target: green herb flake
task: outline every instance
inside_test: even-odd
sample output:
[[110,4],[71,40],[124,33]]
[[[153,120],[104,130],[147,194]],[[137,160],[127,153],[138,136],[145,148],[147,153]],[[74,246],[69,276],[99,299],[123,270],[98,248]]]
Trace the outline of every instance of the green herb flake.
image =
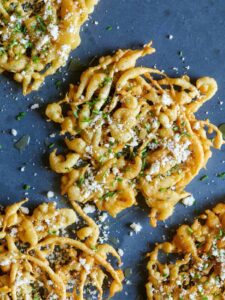
[[56,235],[57,231],[55,230],[49,230],[48,233],[52,235]]
[[193,229],[192,228],[188,226],[187,228],[187,232],[190,234],[193,234]]
[[93,110],[93,112],[92,110],[93,114],[98,115],[100,114],[100,111],[98,110]]
[[105,200],[105,199],[113,197],[116,193],[116,191],[112,191],[108,192],[105,194],[100,198],[101,200]]
[[147,131],[149,133],[151,129],[151,125],[149,124],[145,124],[145,128]]
[[21,24],[20,23],[16,23],[16,24],[14,28],[14,32],[17,33],[22,33],[26,34],[26,27],[25,27]]
[[36,29],[39,31],[44,32],[48,31],[47,30],[46,26],[42,17],[38,15],[36,16],[37,24]]
[[185,131],[181,133],[181,138],[182,136],[191,137],[191,134]]
[[203,300],[208,300],[208,297],[207,296],[203,296],[202,299]]
[[109,114],[104,112],[103,113],[102,115],[103,119],[107,119],[109,116]]
[[78,111],[74,111],[73,114],[76,119],[78,119],[79,115],[78,117]]
[[198,180],[203,181],[205,180],[208,179],[208,175],[204,175]]
[[106,27],[107,32],[108,31],[110,31],[114,28],[110,25]]
[[110,77],[105,77],[103,81],[99,84],[99,88],[105,87],[107,85],[112,82],[112,78]]
[[223,136],[223,139],[225,139],[225,123],[222,124],[218,127],[221,132]]
[[56,88],[59,89],[60,89],[62,85],[62,81],[60,80],[56,80],[55,83]]
[[84,182],[84,177],[80,177],[77,182],[77,184],[79,187],[83,187],[82,186]]
[[167,188],[160,188],[159,191],[161,192],[165,192],[169,189]]
[[87,117],[83,117],[82,120],[82,122],[87,122],[88,124],[91,120],[91,119]]
[[115,179],[119,182],[122,182],[124,180],[122,178],[118,177]]
[[23,187],[24,190],[28,190],[32,187],[30,185],[24,184]]
[[125,278],[129,278],[132,274],[133,273],[131,268],[126,268],[124,271]]
[[157,144],[158,144],[158,140],[154,138],[152,141],[152,143]]
[[225,178],[225,172],[224,172],[217,174],[217,177],[223,179]]
[[91,248],[93,251],[97,251],[97,247],[93,245],[92,244]]
[[54,147],[55,145],[56,144],[52,143],[50,144],[49,144],[48,148],[50,149]]
[[32,60],[34,63],[38,63],[39,61],[39,57],[37,56],[32,56]]
[[23,119],[26,115],[26,113],[25,112],[21,112],[16,116],[16,120],[19,121]]
[[87,104],[91,107],[92,107],[100,100],[98,98],[94,98],[93,100],[88,102]]
[[219,231],[216,237],[217,240],[221,239],[221,237],[222,239],[224,235],[225,237],[225,231],[222,230],[224,229],[219,229]]

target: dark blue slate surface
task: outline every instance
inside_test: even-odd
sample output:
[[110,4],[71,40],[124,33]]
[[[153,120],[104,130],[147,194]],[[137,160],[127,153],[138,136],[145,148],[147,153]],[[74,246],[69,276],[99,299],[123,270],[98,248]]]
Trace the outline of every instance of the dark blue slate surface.
[[[43,116],[44,109],[46,104],[60,98],[59,94],[64,95],[70,83],[75,82],[79,77],[81,71],[94,57],[109,53],[120,47],[137,47],[153,39],[157,53],[140,61],[150,66],[156,64],[158,68],[163,69],[172,76],[177,74],[172,68],[177,67],[179,74],[187,73],[185,66],[190,66],[189,74],[194,78],[206,75],[215,77],[219,86],[219,91],[212,101],[207,103],[198,114],[201,118],[209,117],[212,122],[218,125],[225,122],[225,79],[224,73],[225,67],[224,59],[225,55],[225,0],[180,0],[101,0],[88,25],[83,27],[82,36],[82,44],[72,56],[81,59],[74,69],[68,71],[68,66],[53,77],[47,79],[45,84],[38,93],[33,93],[27,97],[23,97],[19,86],[7,77],[1,74],[0,89],[0,143],[3,147],[0,151],[0,204],[7,204],[21,199],[25,192],[22,188],[23,184],[28,184],[33,188],[27,192],[31,200],[29,205],[33,206],[46,200],[46,192],[53,189],[61,200],[58,186],[59,178],[48,170],[47,158],[49,151],[46,145],[56,140],[48,137],[52,132],[57,132],[57,128],[46,122]],[[144,288],[146,277],[144,256],[146,252],[150,250],[154,242],[161,242],[164,234],[168,239],[180,223],[187,218],[189,223],[200,212],[224,199],[225,191],[225,181],[216,177],[216,173],[225,172],[225,146],[222,151],[213,151],[214,155],[207,166],[187,189],[194,193],[197,203],[193,206],[185,209],[183,205],[177,205],[174,215],[165,224],[161,223],[155,230],[148,225],[148,210],[141,200],[141,207],[136,207],[125,211],[116,219],[110,219],[111,236],[118,236],[120,241],[119,245],[125,252],[123,259],[125,268],[129,267],[133,268],[133,274],[129,279],[133,285],[125,285],[122,293],[114,298],[118,300],[127,299],[146,299]],[[31,139],[29,146],[21,153],[13,147],[15,141],[25,134],[29,134]],[[140,222],[144,229],[137,235],[129,236],[129,225],[133,222]],[[22,111],[27,111],[26,117],[20,122],[15,120],[15,116]],[[40,109],[31,112],[30,106],[35,103],[40,103]],[[64,81],[59,90],[54,86],[57,79]],[[13,137],[10,133],[11,128],[18,130],[18,137]],[[183,64],[177,52],[182,50],[185,60]],[[204,181],[199,181],[199,177],[206,174],[210,177]],[[18,171],[24,164],[26,167],[24,172]],[[175,36],[172,40],[167,39],[168,34]],[[97,26],[93,24],[94,20],[100,22]],[[112,26],[112,30],[107,30],[106,26]],[[224,101],[220,106],[219,101]]]

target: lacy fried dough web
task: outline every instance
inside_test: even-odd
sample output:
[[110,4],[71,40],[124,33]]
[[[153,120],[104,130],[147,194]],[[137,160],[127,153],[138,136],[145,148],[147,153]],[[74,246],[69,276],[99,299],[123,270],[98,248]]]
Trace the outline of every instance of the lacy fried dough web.
[[[216,299],[221,300],[225,298],[225,204],[220,203],[213,210],[206,210],[191,226],[183,225],[179,228],[171,243],[165,242],[156,246],[154,250],[149,255],[149,262],[147,266],[149,274],[149,281],[146,286],[148,299],[157,299],[190,300],[188,299],[203,300]],[[171,254],[177,254],[175,261],[169,258]],[[162,258],[161,253],[168,257],[162,262]]]
[[[115,257],[121,265],[120,258],[114,248],[107,244],[98,244],[99,231],[97,226],[92,219],[89,218],[76,203],[72,204],[75,210],[66,208],[56,209],[55,203],[42,204],[35,209],[32,215],[27,214],[30,212],[22,205],[28,200],[24,200],[7,207],[0,215],[0,298],[7,300],[35,299],[36,300],[57,299],[62,300],[67,299],[84,300],[90,292],[94,299],[102,299],[103,295],[103,285],[107,280],[109,288],[109,298],[122,289],[123,272],[119,269],[115,270],[107,260],[109,254]],[[75,239],[69,237],[66,227],[78,221],[78,215],[87,224],[76,232],[77,238]]]
[[80,43],[80,38],[79,34],[81,25],[87,20],[88,16],[93,10],[98,1],[94,0],[24,0],[20,1],[16,0],[0,0],[0,72],[8,71],[14,74],[14,79],[23,84],[23,93],[26,94],[38,89],[43,82],[46,76],[53,74],[62,66],[65,64],[71,51],[77,47]]
[[[197,80],[194,86],[187,75],[180,78],[170,78],[156,69],[135,66],[138,58],[154,52],[151,44],[147,44],[142,50],[118,50],[115,55],[103,57],[99,60],[99,65],[87,69],[81,76],[79,85],[70,85],[70,91],[63,100],[47,105],[46,114],[49,119],[61,125],[61,134],[66,135],[65,142],[67,149],[67,153],[57,155],[57,148],[50,154],[50,167],[56,172],[62,174],[61,187],[62,194],[67,194],[70,200],[85,203],[92,200],[100,210],[107,210],[113,217],[124,209],[136,204],[136,194],[141,192],[151,210],[150,217],[152,226],[156,226],[157,220],[165,220],[172,214],[176,203],[189,195],[184,189],[188,184],[206,164],[211,154],[210,147],[220,148],[223,143],[222,136],[219,130],[207,120],[203,121],[196,120],[195,113],[203,103],[213,97],[218,88],[214,78],[204,77]],[[208,139],[207,131],[214,134],[214,139]]]

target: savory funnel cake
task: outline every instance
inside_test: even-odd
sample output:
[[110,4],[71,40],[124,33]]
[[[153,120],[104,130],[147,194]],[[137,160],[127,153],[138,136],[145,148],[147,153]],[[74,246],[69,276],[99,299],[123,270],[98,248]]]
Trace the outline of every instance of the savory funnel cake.
[[[65,142],[68,150],[66,155],[57,154],[57,148],[50,155],[50,166],[55,172],[63,174],[61,184],[62,194],[67,194],[70,200],[85,203],[92,200],[100,210],[107,210],[113,217],[126,208],[136,204],[137,193],[141,192],[151,210],[150,216],[152,225],[156,226],[157,220],[164,220],[172,214],[176,203],[189,195],[184,189],[188,184],[206,164],[211,154],[210,147],[220,148],[223,142],[221,132],[208,121],[200,121],[196,119],[195,114],[202,104],[213,96],[217,90],[217,85],[214,79],[207,77],[198,79],[194,86],[187,75],[180,78],[169,78],[163,73],[155,69],[135,66],[137,59],[155,51],[149,43],[140,50],[119,50],[112,56],[102,57],[97,66],[88,69],[82,74],[79,85],[70,85],[70,91],[63,100],[49,105],[46,110],[46,114],[49,119],[61,125],[61,134],[66,135]],[[214,139],[208,139],[207,134],[207,128],[210,133],[215,133]]]
[[191,299],[196,300],[225,299],[225,204],[220,203],[213,210],[206,210],[204,214],[194,221],[193,226],[183,225],[178,229],[176,234],[171,243],[165,242],[156,246],[153,252],[149,253],[149,262],[147,267],[149,274],[149,281],[146,286],[148,299],[160,299],[187,300]]
[[80,38],[79,34],[81,25],[87,20],[88,16],[93,10],[97,0],[89,0],[87,1],[79,0],[0,0],[0,72],[8,71],[15,74],[14,79],[23,84],[23,93],[25,94],[38,89],[43,82],[46,76],[54,74],[56,70],[65,64],[71,50],[76,48],[80,43]]
[[[93,299],[102,299],[103,295],[103,285],[107,280],[108,284],[110,297],[122,289],[123,274],[121,270],[115,270],[111,264],[107,261],[108,254],[115,256],[121,264],[120,258],[116,251],[110,245],[97,243],[99,233],[97,225],[87,216],[83,212],[77,204],[73,205],[77,213],[72,209],[56,209],[55,203],[46,203],[39,206],[34,210],[32,215],[29,215],[28,209],[21,206],[28,200],[25,200],[7,207],[0,215],[0,299],[33,299],[37,300],[54,299],[58,299],[62,300],[71,299],[84,300],[88,294],[93,296]],[[77,238],[75,239],[69,237],[66,227],[78,221],[78,214],[87,224],[76,232]]]

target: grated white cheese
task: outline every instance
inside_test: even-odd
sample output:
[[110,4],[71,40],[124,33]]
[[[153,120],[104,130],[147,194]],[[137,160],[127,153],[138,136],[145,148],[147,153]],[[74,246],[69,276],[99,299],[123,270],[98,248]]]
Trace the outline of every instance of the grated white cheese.
[[172,98],[166,93],[164,92],[162,96],[162,104],[166,106],[170,106],[173,102]]
[[124,255],[124,251],[123,250],[119,248],[118,250],[118,254],[122,257]]
[[133,230],[136,234],[137,233],[141,231],[142,229],[142,227],[140,223],[132,223],[130,226]]
[[20,207],[20,210],[23,212],[21,213],[28,214],[29,214],[29,209],[26,207],[22,207],[24,206]]
[[36,104],[31,105],[30,109],[33,110],[38,109],[39,108],[39,104],[38,103],[34,103]]
[[187,206],[192,206],[194,203],[195,202],[195,198],[191,195],[188,196],[182,200],[182,203]]
[[59,34],[59,30],[58,26],[53,24],[49,24],[48,29],[49,32],[53,39],[53,40],[57,40]]
[[86,204],[83,210],[86,214],[89,214],[90,212],[90,214],[95,212],[96,211],[95,206],[87,204]]
[[11,133],[13,136],[17,136],[18,133],[16,129],[11,129]]
[[101,222],[105,222],[105,220],[106,220],[108,216],[107,213],[103,213],[100,217],[99,215],[99,221]]
[[47,198],[53,198],[54,196],[54,192],[52,191],[48,191],[47,194]]

